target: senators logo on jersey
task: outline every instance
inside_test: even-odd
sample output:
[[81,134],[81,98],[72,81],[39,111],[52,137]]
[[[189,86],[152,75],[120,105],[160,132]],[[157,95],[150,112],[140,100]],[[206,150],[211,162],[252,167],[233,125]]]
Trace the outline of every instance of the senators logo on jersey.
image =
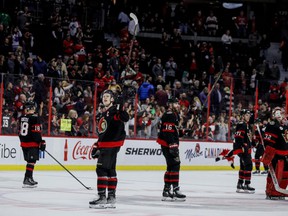
[[99,134],[104,133],[106,131],[107,127],[107,122],[105,118],[103,117],[99,120],[98,129]]

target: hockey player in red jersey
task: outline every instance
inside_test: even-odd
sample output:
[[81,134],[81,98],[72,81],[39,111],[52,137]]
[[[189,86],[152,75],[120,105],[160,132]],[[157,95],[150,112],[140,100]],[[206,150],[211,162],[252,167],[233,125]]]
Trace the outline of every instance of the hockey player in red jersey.
[[249,122],[251,115],[249,110],[243,109],[241,112],[242,121],[238,123],[236,127],[235,138],[233,144],[233,154],[238,155],[240,159],[240,169],[238,175],[238,179],[237,188],[236,192],[241,193],[255,193],[255,189],[251,187],[250,188],[251,178],[251,172],[253,167],[251,154],[252,140],[252,132],[251,127],[249,124]]
[[[265,165],[269,165],[271,162],[275,171],[279,184],[280,188],[286,189],[288,182],[288,132],[287,121],[285,113],[285,110],[279,107],[277,107],[272,110],[272,116],[273,120],[268,124],[265,130],[264,139],[265,150],[263,156],[262,161]],[[268,173],[266,184],[266,198],[276,200],[281,199],[285,199],[286,195],[276,191],[270,173]]]
[[20,116],[19,121],[19,134],[20,144],[22,148],[25,162],[27,162],[25,175],[23,183],[23,188],[32,188],[37,187],[37,182],[33,178],[33,171],[37,160],[39,160],[39,148],[41,151],[45,151],[46,145],[45,141],[42,138],[41,132],[42,128],[38,117],[35,113],[35,103],[31,101],[27,101],[24,106],[24,115]]
[[[179,190],[179,174],[180,168],[179,145],[179,130],[178,132],[179,116],[178,114],[179,110],[179,106],[177,98],[172,98],[168,100],[168,106],[166,111],[161,118],[161,123],[157,141],[161,146],[162,151],[166,161],[167,167],[166,171],[164,175],[164,189],[162,195],[162,201],[175,201],[173,200],[185,201],[186,195],[182,194]],[[172,193],[171,190],[171,185],[172,187]]]
[[122,101],[119,101],[113,91],[109,90],[105,90],[102,94],[102,102],[105,107],[99,118],[98,129],[98,141],[94,144],[92,154],[92,158],[98,158],[96,169],[97,177],[97,189],[99,197],[94,200],[89,202],[89,208],[115,208],[116,198],[117,176],[116,169],[116,165],[117,155],[120,149],[124,142],[126,135],[124,127],[124,122],[127,122],[129,119],[129,115],[124,109]]

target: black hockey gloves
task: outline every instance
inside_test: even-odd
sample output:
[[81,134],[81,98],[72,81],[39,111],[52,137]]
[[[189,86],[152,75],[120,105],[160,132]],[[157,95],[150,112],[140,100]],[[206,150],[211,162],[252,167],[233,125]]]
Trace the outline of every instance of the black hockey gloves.
[[45,140],[41,140],[40,145],[39,143],[39,148],[41,151],[45,151],[46,147],[46,141]]
[[100,150],[98,148],[98,144],[99,143],[95,142],[92,147],[91,156],[94,160],[95,159],[98,158],[100,154]]
[[174,157],[178,157],[179,155],[179,145],[175,143],[169,145],[169,150],[170,154],[174,156]]

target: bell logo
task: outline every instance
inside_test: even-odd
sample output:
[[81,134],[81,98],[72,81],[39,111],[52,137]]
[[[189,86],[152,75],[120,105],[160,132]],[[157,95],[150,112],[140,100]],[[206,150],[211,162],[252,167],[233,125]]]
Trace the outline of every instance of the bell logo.
[[12,158],[16,158],[16,149],[14,148],[10,148],[6,147],[6,144],[0,144],[0,158],[5,158],[3,159]]

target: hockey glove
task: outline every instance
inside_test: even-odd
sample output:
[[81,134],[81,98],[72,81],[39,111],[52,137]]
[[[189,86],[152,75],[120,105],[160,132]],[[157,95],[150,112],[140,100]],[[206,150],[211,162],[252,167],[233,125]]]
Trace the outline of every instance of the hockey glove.
[[98,143],[96,143],[98,142],[94,143],[92,147],[91,156],[93,159],[97,159],[99,157],[100,153],[100,151],[98,147]]
[[46,141],[45,140],[41,140],[40,145],[39,143],[39,148],[41,151],[45,151],[46,147]]
[[175,143],[171,144],[169,146],[169,153],[175,157],[178,157],[179,155],[179,145]]

